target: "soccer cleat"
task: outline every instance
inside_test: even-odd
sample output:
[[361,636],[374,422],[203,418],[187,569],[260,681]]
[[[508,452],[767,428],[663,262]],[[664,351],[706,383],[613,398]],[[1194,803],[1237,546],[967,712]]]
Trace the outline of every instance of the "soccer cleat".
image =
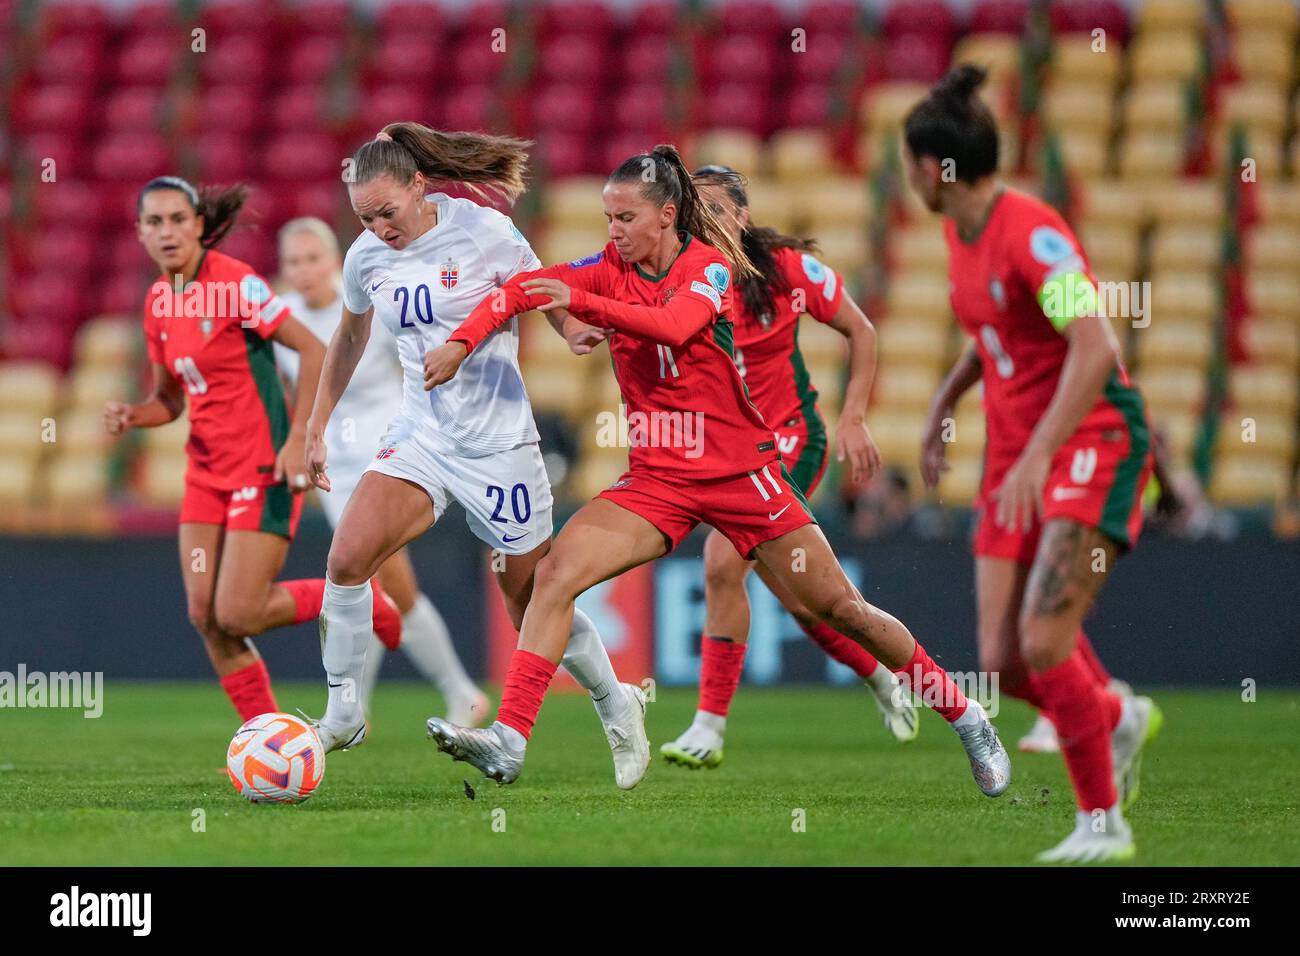
[[337,750],[349,750],[361,745],[365,740],[368,729],[368,725],[364,719],[359,725],[346,728],[334,729],[328,726],[321,720],[313,720],[304,716],[316,732],[325,753],[329,753]]
[[1036,856],[1037,862],[1088,863],[1111,862],[1131,860],[1136,856],[1136,851],[1131,830],[1117,808],[1106,813],[1103,819],[1081,810],[1076,812],[1076,827],[1064,840],[1055,847]]
[[466,727],[477,727],[481,725],[489,712],[489,699],[480,692],[471,697],[457,699],[447,698],[447,705],[446,722]]
[[1011,766],[1009,756],[1001,743],[994,725],[990,722],[982,706],[973,699],[969,699],[968,707],[977,709],[978,720],[952,725],[966,750],[973,775],[981,791],[989,797],[999,796],[1006,790],[1011,778]]
[[476,728],[459,726],[437,717],[427,720],[427,735],[436,742],[439,750],[452,756],[455,760],[468,762],[489,778],[501,784],[512,784],[518,777],[522,769],[524,753],[513,754],[503,743],[494,724],[486,728]]
[[707,768],[712,769],[720,765],[723,759],[723,736],[710,729],[693,723],[678,739],[661,745],[661,753],[668,762],[694,769]]
[[895,675],[890,674],[892,679],[888,685],[877,687],[869,680],[865,682],[883,718],[885,726],[899,742],[909,742],[915,739],[919,732],[919,722],[916,710],[910,694],[901,684]]
[[1054,724],[1045,714],[1040,713],[1029,732],[1018,740],[1018,748],[1021,752],[1030,753],[1056,753],[1060,751],[1059,741]]
[[631,790],[640,782],[647,770],[651,759],[649,743],[645,728],[645,717],[646,703],[644,694],[638,686],[624,682],[621,686],[630,701],[620,717],[607,722],[602,720],[613,759],[616,782],[620,789]]
[[1135,803],[1139,795],[1139,782],[1140,766],[1144,748],[1157,737],[1163,724],[1163,713],[1150,697],[1136,696],[1125,700],[1124,710],[1119,723],[1112,732],[1111,741],[1113,769],[1121,809],[1127,810]]

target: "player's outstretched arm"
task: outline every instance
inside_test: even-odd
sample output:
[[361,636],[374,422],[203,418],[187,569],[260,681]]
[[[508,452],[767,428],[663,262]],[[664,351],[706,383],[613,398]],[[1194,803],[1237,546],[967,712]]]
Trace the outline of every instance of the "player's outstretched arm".
[[852,480],[858,482],[872,478],[880,467],[880,455],[866,424],[867,405],[876,370],[877,359],[876,346],[877,335],[874,325],[856,304],[845,295],[836,314],[827,324],[849,340],[849,378],[846,386],[841,415],[836,428],[837,461],[850,461]]
[[105,427],[110,434],[119,435],[131,428],[155,427],[169,423],[179,417],[185,407],[185,393],[180,381],[173,376],[162,363],[153,362],[154,388],[148,399],[140,404],[130,404],[117,401],[107,401],[104,411]]
[[923,434],[921,452],[921,474],[927,487],[935,487],[944,471],[948,470],[946,459],[946,444],[943,440],[943,424],[945,419],[949,418],[962,395],[981,380],[982,368],[977,346],[973,340],[968,342],[964,350],[940,386],[931,404]]
[[665,307],[653,307],[629,304],[579,288],[572,288],[562,281],[551,278],[534,278],[523,282],[523,288],[535,296],[550,297],[548,302],[535,306],[543,311],[570,308],[579,315],[597,320],[602,325],[659,344],[679,346],[710,323],[718,312],[704,298],[692,295],[677,296]]
[[320,383],[314,390],[314,400],[306,426],[304,454],[307,475],[310,482],[325,491],[330,491],[330,483],[325,473],[327,449],[323,437],[324,429],[339,399],[347,387],[364,352],[369,338],[373,309],[369,309],[363,314],[354,313],[344,305],[341,320],[324,354],[318,377]]

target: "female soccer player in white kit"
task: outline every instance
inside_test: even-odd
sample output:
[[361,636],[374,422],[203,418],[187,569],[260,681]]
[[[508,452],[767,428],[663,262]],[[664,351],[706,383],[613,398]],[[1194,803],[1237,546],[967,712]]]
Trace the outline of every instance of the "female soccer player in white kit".
[[[441,518],[451,499],[460,502],[473,533],[494,549],[494,568],[511,621],[518,628],[532,593],[535,564],[550,550],[553,500],[518,362],[518,324],[512,319],[478,349],[449,387],[426,393],[423,387],[425,353],[443,343],[477,304],[517,273],[539,268],[539,260],[511,219],[492,209],[429,190],[431,182],[459,182],[494,189],[512,200],[523,191],[527,143],[509,138],[436,130],[408,122],[391,124],[354,154],[349,181],[350,202],[366,229],[348,251],[344,261],[342,319],[328,349],[315,407],[307,427],[306,464],[315,486],[330,490],[324,427],[363,354],[374,314],[396,338],[403,372],[402,409],[351,497],[332,541],[320,624],[330,703],[317,728],[327,751],[360,744],[366,731],[362,706],[348,690],[360,680],[371,636],[372,575],[394,553]],[[591,620],[578,612],[562,664],[591,695],[612,751],[617,785],[628,790],[641,780],[650,758],[644,727],[645,698],[638,686],[619,683]]]
[[[396,342],[382,325],[376,327],[347,388],[325,428],[325,439],[331,451],[331,490],[316,497],[332,529],[338,527],[345,506],[361,477],[379,449],[382,436],[401,408],[402,390]],[[382,586],[402,614],[401,647],[418,672],[444,695],[449,720],[457,713],[473,726],[487,717],[488,700],[471,681],[456,654],[447,625],[427,596],[420,591],[408,552],[403,548],[387,560],[377,572]],[[339,323],[343,305],[340,287],[341,256],[336,235],[323,220],[307,217],[292,220],[281,228],[278,239],[281,275],[291,288],[281,296],[301,321],[326,347]],[[362,707],[369,713],[374,687],[384,656],[384,645],[376,638],[367,656],[360,690]],[[276,345],[275,354],[278,368],[295,388],[299,359],[294,351]]]

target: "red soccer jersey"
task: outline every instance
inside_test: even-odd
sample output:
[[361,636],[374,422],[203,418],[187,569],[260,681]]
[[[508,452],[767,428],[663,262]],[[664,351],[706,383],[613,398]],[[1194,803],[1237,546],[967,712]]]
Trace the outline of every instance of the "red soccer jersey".
[[798,344],[799,320],[804,313],[823,323],[830,322],[839,310],[843,296],[843,286],[837,274],[810,254],[789,248],[779,248],[773,253],[782,281],[774,291],[774,314],[766,316],[753,316],[745,309],[740,295],[735,295],[735,359],[752,401],[768,424],[774,429],[789,425],[794,421],[805,421],[814,415],[818,392],[814,388]]
[[154,283],[147,296],[143,315],[149,359],[162,365],[185,386],[189,401],[190,435],[186,449],[189,460],[187,480],[224,490],[275,484],[273,476],[275,456],[288,435],[290,424],[288,405],[277,372],[270,337],[290,313],[285,305],[247,264],[210,249],[203,256],[195,278],[178,294],[164,276]]
[[772,430],[749,400],[732,354],[730,269],[720,251],[689,235],[678,255],[662,275],[652,276],[622,259],[612,242],[601,252],[574,262],[514,276],[505,286],[506,308],[493,308],[496,295],[489,295],[451,337],[473,349],[490,331],[518,313],[548,301],[546,296],[528,296],[518,285],[535,277],[556,277],[572,287],[571,313],[590,324],[616,330],[609,340],[616,376],[627,408],[630,469],[698,480],[731,476],[760,468],[778,458]]
[[[1046,316],[1037,296],[1045,281],[1072,272],[1085,274],[1095,287],[1096,281],[1081,247],[1063,218],[1051,206],[1026,194],[1005,189],[995,201],[985,225],[973,242],[959,239],[953,221],[945,220],[952,308],[963,329],[976,340],[982,364],[983,396],[987,435],[986,478],[999,477],[1018,457],[1055,393],[1068,348],[1068,341]],[[1097,401],[1075,432],[1128,429],[1134,426],[1133,415],[1142,416],[1141,406],[1122,363],[1118,365]]]

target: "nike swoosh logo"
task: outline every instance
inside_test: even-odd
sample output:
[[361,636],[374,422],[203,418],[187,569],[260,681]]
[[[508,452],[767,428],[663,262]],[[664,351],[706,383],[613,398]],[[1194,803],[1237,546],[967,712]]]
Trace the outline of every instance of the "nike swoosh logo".
[[370,292],[373,293],[378,290],[383,283],[387,281],[387,279],[382,279],[378,282],[372,284],[370,288]]
[[517,536],[503,535],[501,540],[505,543],[508,543],[519,540],[528,535],[526,531],[525,533]]
[[248,506],[244,506],[235,509],[231,509],[228,513],[228,517],[232,518],[248,510]]
[[345,685],[342,683],[337,684],[333,683],[328,683],[328,687],[333,688],[342,687]]
[[774,521],[782,515],[792,504],[787,504],[787,505],[775,513],[769,513],[769,521]]
[[1087,494],[1088,489],[1076,487],[1055,487],[1052,493],[1052,500],[1059,501],[1080,497]]

